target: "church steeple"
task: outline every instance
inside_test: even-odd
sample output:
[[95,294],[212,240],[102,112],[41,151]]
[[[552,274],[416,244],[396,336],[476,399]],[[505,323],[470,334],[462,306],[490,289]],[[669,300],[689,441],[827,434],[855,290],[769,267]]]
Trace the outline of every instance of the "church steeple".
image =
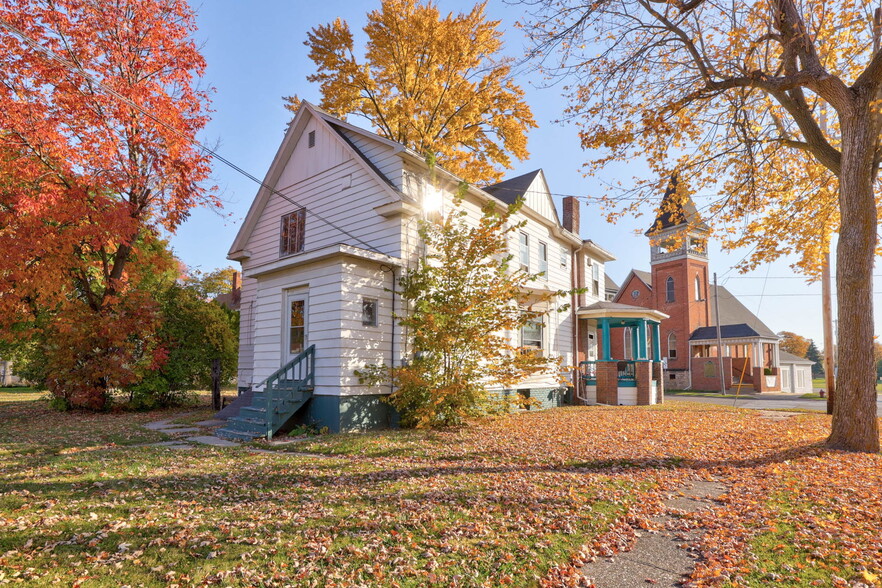
[[693,200],[687,195],[683,195],[678,192],[678,179],[675,173],[671,178],[658,211],[656,219],[645,234],[650,239],[651,253],[651,263],[654,264],[684,257],[692,257],[707,261],[707,239],[710,229],[700,216]]

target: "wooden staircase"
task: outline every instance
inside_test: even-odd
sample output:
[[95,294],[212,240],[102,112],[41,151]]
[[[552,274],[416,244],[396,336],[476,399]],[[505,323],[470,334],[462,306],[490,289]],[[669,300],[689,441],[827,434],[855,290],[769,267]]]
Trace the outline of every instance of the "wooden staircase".
[[228,418],[226,425],[214,432],[218,436],[230,439],[249,441],[264,435],[269,439],[293,417],[311,399],[315,384],[315,346],[311,345],[288,363],[253,388],[253,394],[249,401],[243,397],[243,404],[236,415]]

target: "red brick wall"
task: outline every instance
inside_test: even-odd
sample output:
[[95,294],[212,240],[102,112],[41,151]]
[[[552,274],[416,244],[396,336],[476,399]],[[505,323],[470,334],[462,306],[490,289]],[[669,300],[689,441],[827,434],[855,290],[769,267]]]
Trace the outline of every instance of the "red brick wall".
[[[692,358],[692,390],[715,391],[720,391],[719,362],[717,357],[708,357],[706,358]],[[732,363],[730,357],[723,357],[723,370],[724,380],[728,389],[732,384]],[[705,376],[704,368],[706,362],[711,362],[715,365],[714,376]]]
[[[691,334],[696,328],[710,325],[708,297],[707,262],[699,260],[683,258],[657,264],[652,267],[653,285],[653,308],[665,313],[671,317],[661,322],[660,330],[662,354],[669,358],[668,338],[670,333],[674,331],[677,342],[677,358],[668,360],[668,369],[688,369],[690,359],[688,341]],[[674,302],[666,302],[666,283],[669,276],[674,280]],[[702,300],[696,300],[694,282],[696,275],[700,277],[702,284]]]
[[600,361],[597,365],[597,377],[596,396],[597,402],[603,404],[618,405],[618,376],[617,363],[613,361]]
[[771,368],[772,374],[775,378],[775,385],[770,387],[766,385],[764,369],[756,366],[753,370],[754,390],[757,392],[765,392],[780,391],[780,370],[776,367]]

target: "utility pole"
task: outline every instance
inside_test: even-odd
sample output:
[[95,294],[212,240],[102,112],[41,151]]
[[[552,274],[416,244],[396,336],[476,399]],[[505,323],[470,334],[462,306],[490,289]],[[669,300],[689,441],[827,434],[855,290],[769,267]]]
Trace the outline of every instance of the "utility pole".
[[835,399],[835,375],[834,370],[835,360],[832,309],[832,293],[829,248],[824,254],[824,258],[822,270],[822,312],[824,332],[824,367],[827,391],[827,414],[833,414]]
[[719,297],[717,283],[717,275],[715,271],[713,276],[714,280],[715,314],[715,319],[717,331],[718,365],[721,388],[721,393],[726,396],[727,390],[723,366],[723,352],[720,321],[719,314]]
[[[828,414],[833,415],[835,399],[835,377],[834,368],[835,362],[833,325],[831,264],[830,253],[831,238],[827,233],[824,237],[825,243],[822,265],[822,315],[824,339],[824,369],[826,381],[827,397],[826,407]],[[823,136],[827,136],[826,103],[822,101],[820,107],[819,125]]]

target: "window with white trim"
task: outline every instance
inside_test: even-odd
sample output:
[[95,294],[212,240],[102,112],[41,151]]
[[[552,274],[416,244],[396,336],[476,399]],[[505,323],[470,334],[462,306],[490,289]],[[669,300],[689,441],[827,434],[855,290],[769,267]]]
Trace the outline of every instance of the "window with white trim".
[[541,351],[543,348],[543,343],[544,325],[540,318],[536,318],[527,321],[521,328],[521,347],[531,350]]
[[564,247],[560,247],[560,264],[562,268],[568,268],[568,261],[570,254],[569,250]]
[[600,269],[598,263],[592,263],[592,288],[594,296],[599,297],[600,293],[600,282],[599,277],[600,273],[599,271]]
[[668,342],[667,340],[668,348],[668,357],[671,359],[677,359],[677,338],[674,332],[670,332],[668,336]]
[[520,261],[521,269],[526,272],[530,272],[530,260],[529,239],[529,235],[523,232],[519,232],[520,254]]
[[281,225],[280,256],[289,255],[303,251],[304,245],[305,221],[305,207],[298,210],[281,216]]
[[362,326],[377,326],[377,319],[378,301],[376,298],[364,297],[362,299]]
[[546,280],[548,277],[548,247],[546,243],[539,241],[538,245],[539,261],[539,270],[543,275]]

